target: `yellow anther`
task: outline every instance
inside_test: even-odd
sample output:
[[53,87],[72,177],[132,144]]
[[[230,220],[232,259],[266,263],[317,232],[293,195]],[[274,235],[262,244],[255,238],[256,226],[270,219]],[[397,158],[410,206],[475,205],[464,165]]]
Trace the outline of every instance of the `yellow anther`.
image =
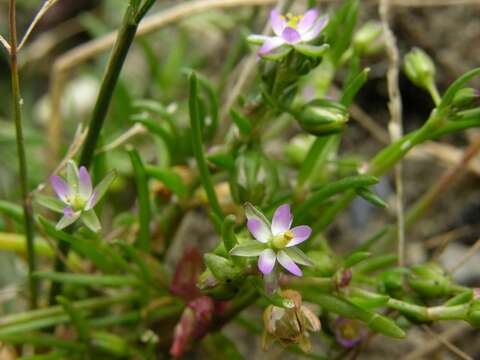
[[285,231],[283,235],[286,240],[291,241],[289,240],[293,239],[294,235],[290,230],[286,230],[288,231]]

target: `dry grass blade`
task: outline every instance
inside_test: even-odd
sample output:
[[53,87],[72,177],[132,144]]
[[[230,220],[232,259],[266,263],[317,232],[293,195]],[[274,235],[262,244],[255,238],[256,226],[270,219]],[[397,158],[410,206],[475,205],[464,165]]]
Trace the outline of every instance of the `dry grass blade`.
[[10,49],[10,45],[6,39],[0,35],[0,44],[4,46],[6,50],[10,53],[11,47]]
[[[387,73],[387,81],[388,87],[390,119],[388,128],[392,142],[401,138],[403,132],[402,121],[402,106],[398,81],[399,79],[399,52],[396,43],[395,37],[389,25],[390,7],[390,0],[380,0],[379,11],[382,24],[386,48],[389,60],[389,65]],[[403,195],[402,167],[400,162],[395,168],[396,201],[398,249],[399,266],[403,266],[405,262],[405,223],[404,218]]]
[[450,273],[452,273],[452,274],[466,264],[470,258],[475,255],[475,254],[480,248],[480,239],[476,239],[478,240],[473,244],[465,255],[453,266],[449,269]]
[[473,358],[471,357],[456,346],[453,344],[441,334],[437,334],[431,330],[428,326],[425,325],[421,327],[428,333],[452,352],[460,358],[466,360],[473,360]]
[[469,324],[461,323],[459,325],[453,326],[440,334],[435,334],[436,336],[430,341],[426,343],[422,342],[422,346],[417,348],[404,356],[401,360],[415,360],[427,358],[427,356],[438,349],[445,341],[449,343],[457,338],[461,336],[471,328],[467,325]]
[[52,6],[56,4],[59,0],[46,0],[40,9],[35,16],[33,20],[29,26],[20,43],[18,47],[18,51],[20,51],[23,47],[26,42],[33,31],[35,27],[41,19]]

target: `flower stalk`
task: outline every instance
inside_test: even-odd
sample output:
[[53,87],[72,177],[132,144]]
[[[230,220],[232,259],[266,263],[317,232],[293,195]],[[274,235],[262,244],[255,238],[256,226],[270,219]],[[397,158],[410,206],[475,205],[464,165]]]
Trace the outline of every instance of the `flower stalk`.
[[27,250],[28,276],[30,295],[30,307],[33,309],[37,307],[37,282],[33,275],[36,268],[36,256],[34,244],[34,228],[33,211],[28,189],[28,175],[23,132],[21,109],[22,101],[20,90],[17,53],[16,13],[15,8],[15,0],[9,0],[9,21],[10,45],[11,82],[13,109],[16,133],[16,141],[19,169],[19,177],[24,217],[24,229],[27,241]]

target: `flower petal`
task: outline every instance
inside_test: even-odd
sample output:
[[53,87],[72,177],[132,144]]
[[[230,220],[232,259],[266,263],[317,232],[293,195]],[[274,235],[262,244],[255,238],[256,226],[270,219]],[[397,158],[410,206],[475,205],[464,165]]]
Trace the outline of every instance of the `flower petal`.
[[280,251],[277,255],[277,259],[281,265],[291,273],[297,276],[302,276],[303,274],[301,270],[293,261],[284,251]]
[[265,249],[265,245],[257,241],[248,241],[241,244],[235,246],[229,253],[234,256],[257,256],[261,254]]
[[64,211],[65,214],[59,221],[56,225],[56,230],[61,230],[65,228],[74,222],[80,217],[81,213],[80,211],[76,212],[71,212],[68,210],[66,210],[70,208],[66,208]]
[[286,21],[281,16],[278,10],[275,9],[271,11],[270,16],[270,20],[272,28],[274,32],[277,36],[281,36],[282,32],[284,29],[286,25]]
[[279,37],[268,37],[264,42],[258,53],[261,56],[269,54],[271,51],[279,47],[284,44],[285,44],[285,40],[283,38]]
[[318,19],[308,31],[304,32],[301,36],[301,40],[304,41],[309,41],[315,39],[325,27],[328,22],[329,18],[327,15]]
[[305,225],[301,225],[293,228],[291,230],[294,236],[293,239],[285,246],[289,247],[297,245],[301,243],[309,238],[312,232],[312,230],[309,226]]
[[247,222],[247,226],[251,234],[259,241],[265,243],[269,241],[272,235],[270,229],[271,225],[264,215],[250,203],[245,203],[245,213],[248,220]]
[[81,166],[79,170],[79,195],[84,198],[90,198],[92,194],[92,185],[91,178],[87,170],[84,166]]
[[311,9],[305,12],[305,13],[299,22],[298,21],[297,27],[300,33],[303,33],[310,29],[313,25],[318,17],[318,10],[316,9]]
[[263,222],[258,219],[252,218],[247,221],[247,226],[250,232],[256,240],[260,241],[260,242],[264,243],[268,242],[271,237],[271,233],[269,228]]
[[66,202],[69,195],[70,197],[72,190],[69,184],[60,177],[55,175],[54,175],[50,177],[50,179],[51,183],[54,190],[58,196],[62,201]]
[[291,44],[293,44],[300,41],[303,38],[299,35],[301,34],[296,30],[290,27],[286,27],[283,31],[281,35],[282,39],[288,43]]
[[76,187],[78,184],[79,178],[79,174],[78,169],[76,164],[73,160],[69,160],[67,163],[66,170],[66,177],[67,183],[71,184],[72,187]]
[[273,270],[276,260],[276,256],[275,252],[271,249],[265,249],[260,255],[258,262],[258,267],[260,271],[264,274],[269,274]]
[[272,234],[275,236],[281,234],[290,229],[293,219],[293,217],[290,210],[290,206],[288,204],[284,204],[277,208],[273,216],[272,223]]

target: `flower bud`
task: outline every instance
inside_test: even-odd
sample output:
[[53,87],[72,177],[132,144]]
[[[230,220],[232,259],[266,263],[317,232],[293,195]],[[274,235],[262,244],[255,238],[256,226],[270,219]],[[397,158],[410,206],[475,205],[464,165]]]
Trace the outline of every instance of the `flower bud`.
[[452,102],[452,104],[455,108],[462,109],[467,108],[480,98],[480,93],[477,89],[471,88],[462,88],[456,93]]
[[308,332],[316,332],[320,330],[321,325],[319,319],[312,311],[302,304],[301,294],[293,290],[286,290],[281,293],[281,296],[292,301],[295,305],[291,308],[284,308],[271,305],[267,307],[263,315],[265,330],[263,338],[263,348],[267,349],[269,345],[273,340],[277,340],[286,346],[290,344],[297,344],[303,351],[308,352],[312,349],[308,336]]
[[437,298],[445,296],[450,293],[450,279],[447,278],[443,269],[439,266],[433,263],[428,263],[426,264],[418,265],[411,268],[411,271],[408,276],[408,283],[410,287],[422,297],[427,298]]
[[382,26],[380,22],[369,21],[362,26],[355,34],[353,40],[353,45],[356,52],[361,55],[366,54],[370,54],[374,52],[381,47],[378,40],[379,40],[382,33]]
[[416,85],[423,88],[428,89],[431,87],[434,82],[435,72],[435,66],[432,60],[429,55],[419,48],[414,48],[405,56],[404,65],[404,69],[405,73],[410,80]]
[[378,288],[380,292],[394,296],[394,297],[403,291],[402,283],[402,279],[403,275],[401,270],[400,272],[399,269],[391,269],[382,273],[379,277]]
[[216,300],[229,300],[233,298],[239,291],[239,287],[238,280],[232,281],[230,279],[220,280],[215,277],[212,273],[208,268],[206,271],[201,274],[197,285],[202,293],[206,294]]
[[316,99],[304,105],[300,111],[294,113],[299,124],[303,129],[311,134],[318,136],[322,136],[334,134],[343,131],[348,120],[348,113],[344,106],[335,102],[322,99]]
[[249,151],[238,156],[235,162],[235,166],[230,181],[232,198],[238,203],[242,203],[249,202],[257,204],[261,204],[269,201],[275,193],[278,186],[278,176],[276,169],[266,157],[254,151]]

